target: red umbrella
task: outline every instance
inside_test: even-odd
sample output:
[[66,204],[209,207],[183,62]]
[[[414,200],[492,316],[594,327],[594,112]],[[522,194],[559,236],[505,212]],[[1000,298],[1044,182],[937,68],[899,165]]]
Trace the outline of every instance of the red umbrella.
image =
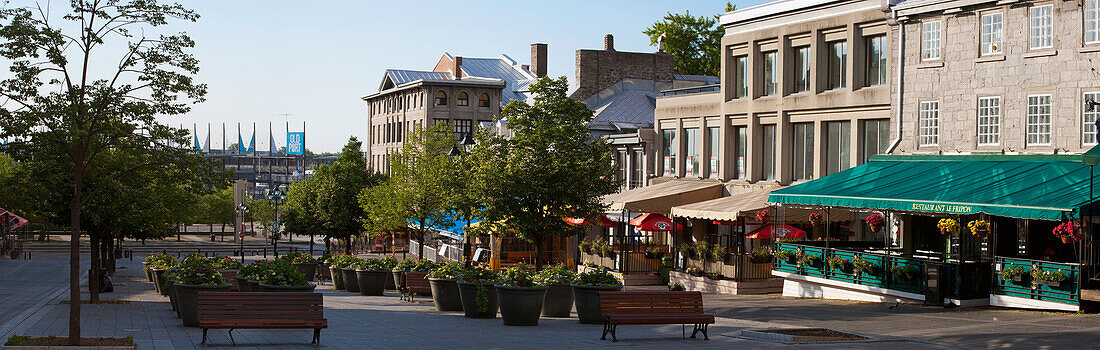
[[4,209],[0,208],[0,227],[6,222],[11,226],[9,228],[14,230],[29,223],[29,221],[15,214]]
[[730,220],[712,220],[712,224],[717,225],[736,225],[737,223],[736,221]]
[[618,224],[614,221],[611,220],[604,215],[600,215],[598,219],[594,220],[586,218],[563,218],[565,222],[575,225],[595,225],[603,227],[616,227]]
[[[637,227],[636,229],[640,231],[671,231],[673,228],[673,224],[672,220],[662,215],[653,213],[645,213],[631,220],[629,224]],[[683,230],[683,226],[679,224],[676,224],[676,230]]]
[[761,227],[751,232],[747,237],[750,238],[761,239],[784,238],[803,238],[807,237],[806,232],[797,228],[785,224],[779,225],[773,225],[769,224]]

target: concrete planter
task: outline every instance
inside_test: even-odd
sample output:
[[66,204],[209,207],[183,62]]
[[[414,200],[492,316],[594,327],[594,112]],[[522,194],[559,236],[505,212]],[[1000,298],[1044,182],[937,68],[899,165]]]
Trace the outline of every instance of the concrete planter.
[[249,284],[247,279],[238,276],[234,276],[234,281],[238,288],[239,293],[240,292],[251,292],[253,291],[250,284]]
[[153,283],[155,291],[162,294],[162,295],[167,293],[162,292],[163,287],[166,281],[164,280],[163,276],[166,270],[164,269],[153,269]]
[[497,285],[495,289],[497,293],[499,304],[501,317],[504,325],[511,326],[537,326],[539,318],[542,313],[543,307],[543,301],[548,287],[512,287]]
[[231,291],[240,291],[240,287],[235,277],[240,270],[220,270],[218,271],[224,279],[231,282],[232,288],[231,286]]
[[142,262],[145,275],[145,276],[149,282],[153,282],[153,277],[152,270],[149,265],[151,265],[147,262]]
[[216,291],[223,292],[227,291],[231,288],[231,284],[219,285],[198,285],[176,284],[178,303],[184,326],[191,327],[198,327],[197,312],[197,299],[199,291]]
[[[457,282],[461,301],[465,317],[470,318],[495,318],[499,309],[498,298],[494,284],[479,284],[463,282]],[[482,301],[479,306],[479,296]]]
[[307,281],[314,281],[317,274],[317,270],[318,266],[316,263],[300,263],[295,265],[299,271],[303,273],[306,277]]
[[579,322],[583,324],[603,324],[604,321],[601,315],[598,292],[603,291],[617,291],[622,290],[623,286],[594,286],[572,285]]
[[574,302],[574,293],[571,285],[550,285],[546,291],[543,303],[542,315],[549,317],[570,317]]
[[341,269],[343,280],[343,289],[349,292],[359,292],[360,290],[356,272],[354,269]]
[[344,289],[344,282],[342,274],[341,269],[334,267],[329,267],[335,290],[340,290]]
[[177,318],[181,317],[178,305],[178,291],[173,281],[169,281],[164,287],[169,295],[170,303],[172,311],[176,314]]
[[313,292],[317,286],[313,284],[309,284],[304,286],[281,286],[262,284],[258,284],[259,292]]
[[394,288],[396,291],[397,287],[401,284],[401,276],[403,271],[398,271],[394,270],[396,271],[391,271],[393,279],[394,284]]
[[386,271],[379,271],[357,270],[355,272],[358,285],[361,295],[380,296],[384,295],[384,292],[386,281],[391,279],[391,275]]
[[443,279],[429,278],[432,292],[433,301],[437,311],[462,311],[463,307],[458,286],[455,280],[449,279]]

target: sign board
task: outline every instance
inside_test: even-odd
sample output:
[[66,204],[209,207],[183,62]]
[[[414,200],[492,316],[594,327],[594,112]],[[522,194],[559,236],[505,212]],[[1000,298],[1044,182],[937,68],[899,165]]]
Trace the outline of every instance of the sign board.
[[238,237],[243,240],[245,237],[245,232],[242,231],[238,233]]
[[669,156],[665,156],[663,159],[663,168],[664,176],[670,176],[672,175],[672,171],[671,167],[672,163],[672,158]]
[[304,132],[287,132],[287,155],[304,155],[305,134]]
[[278,230],[280,225],[278,221],[272,223],[272,229],[274,230]]
[[686,159],[685,168],[686,176],[690,177],[695,176],[693,157],[689,156]]
[[710,175],[713,179],[718,177],[718,158],[712,156],[710,159],[709,170],[710,168]]

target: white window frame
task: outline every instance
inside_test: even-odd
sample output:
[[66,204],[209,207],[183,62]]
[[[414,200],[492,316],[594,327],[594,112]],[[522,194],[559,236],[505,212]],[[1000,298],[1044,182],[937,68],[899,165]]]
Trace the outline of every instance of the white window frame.
[[1028,38],[1029,48],[1033,50],[1038,49],[1047,49],[1053,47],[1054,6],[1050,4],[1045,5],[1033,6],[1028,9],[1029,17]]
[[918,143],[920,147],[931,147],[938,146],[939,124],[940,100],[924,101],[919,102],[918,117]]
[[934,21],[923,22],[921,28],[921,61],[927,61],[938,60],[942,58],[942,49],[941,51],[943,20],[936,20]]
[[[979,52],[980,56],[997,55],[1003,54],[1004,36],[1004,12],[998,11],[994,12],[987,12],[981,14],[979,22]],[[999,21],[993,24],[992,20],[995,16]],[[990,22],[987,27],[986,18],[990,18]]]
[[[1053,103],[1051,94],[1036,94],[1027,96],[1025,127],[1025,146],[1050,146],[1053,136],[1052,124],[1053,114]],[[1046,104],[1041,100],[1045,98]],[[1045,135],[1045,140],[1042,139]],[[1045,107],[1045,114],[1043,109]]]
[[[1095,121],[1100,118],[1100,106],[1092,112],[1089,112],[1083,109],[1082,112],[1082,145],[1090,146],[1098,144],[1097,140],[1099,135],[1097,133]],[[1100,102],[1100,91],[1083,92],[1083,101],[1090,100]],[[1088,142],[1091,135],[1092,142]]]
[[1082,11],[1084,42],[1086,44],[1100,44],[1100,0],[1084,0]]
[[[979,146],[994,146],[999,145],[1000,128],[1000,124],[1002,117],[1002,100],[1000,96],[989,96],[978,98],[977,119],[977,141]],[[984,138],[987,142],[982,142]]]

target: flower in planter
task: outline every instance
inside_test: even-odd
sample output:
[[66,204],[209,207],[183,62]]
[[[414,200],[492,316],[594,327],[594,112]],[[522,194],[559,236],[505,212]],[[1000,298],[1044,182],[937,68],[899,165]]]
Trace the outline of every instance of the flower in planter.
[[685,274],[686,273],[693,276],[699,277],[703,276],[704,272],[701,269],[697,268],[689,268],[685,270]]
[[885,220],[881,215],[876,213],[869,216],[865,218],[865,222],[869,227],[873,231],[877,232],[884,224]]
[[708,272],[709,273],[705,273],[705,277],[712,280],[721,280],[725,278],[722,274],[718,273]]
[[317,262],[317,260],[307,253],[303,252],[293,252],[282,256],[284,257],[280,258],[293,264],[313,264]]
[[1067,221],[1060,224],[1053,229],[1052,233],[1056,236],[1060,238],[1064,243],[1069,243],[1078,241],[1082,238],[1075,225],[1071,222]]
[[456,280],[464,282],[479,284],[493,284],[497,282],[499,278],[498,274],[490,270],[481,268],[470,268],[465,270],[457,276]]
[[439,266],[427,275],[428,278],[443,279],[456,279],[457,277],[465,272],[466,268],[464,264],[456,262],[444,264]]
[[155,269],[167,269],[174,266],[178,264],[178,259],[175,257],[170,255],[158,253],[155,253],[148,256],[144,261],[145,262],[149,263],[150,268]]
[[1059,284],[1065,280],[1069,278],[1063,271],[1059,270],[1051,270],[1033,269],[1031,273],[1033,279],[1041,284]]
[[803,253],[801,252],[796,255],[798,265],[803,266],[814,266],[820,260],[819,256],[813,254]]
[[811,226],[816,227],[822,224],[824,220],[823,219],[824,215],[820,212],[811,212],[809,215],[809,219]]
[[890,267],[890,270],[896,280],[905,281],[911,281],[916,275],[918,271],[917,267],[905,265],[895,265]]
[[577,274],[566,266],[564,265],[554,265],[539,271],[537,278],[542,281],[543,284],[548,285],[568,285],[576,278]]
[[676,282],[670,282],[668,286],[670,292],[671,291],[684,291],[685,287],[682,285]]
[[690,257],[694,256],[694,246],[687,242],[685,242],[680,245],[680,247],[679,251],[686,257]]
[[1022,277],[1027,275],[1027,270],[1022,267],[1018,266],[1008,266],[1010,267],[1005,267],[1000,271],[1000,275],[1003,281],[1022,281]]
[[942,234],[948,234],[956,232],[959,228],[959,224],[956,220],[949,218],[945,218],[938,221],[937,227],[940,229]]
[[711,247],[709,243],[705,241],[700,241],[695,243],[694,248],[694,249],[700,257],[705,257],[708,253],[709,252]]
[[771,248],[766,246],[762,246],[752,250],[750,259],[754,262],[770,262],[774,258],[774,254]]
[[237,270],[241,269],[245,265],[240,261],[232,258],[228,256],[224,256],[213,260],[213,263],[218,270]]
[[192,285],[223,285],[228,283],[217,270],[214,264],[211,260],[195,253],[184,258],[180,263],[177,271],[175,275],[175,279],[178,283]]
[[309,282],[304,274],[299,271],[296,266],[284,260],[271,263],[271,268],[260,281],[263,284],[275,286],[308,286]]
[[858,272],[862,273],[873,274],[878,267],[879,266],[870,261],[856,257],[852,262],[854,269]]
[[757,222],[762,223],[768,222],[770,219],[770,213],[768,209],[762,209],[764,210],[760,210],[755,213],[755,218]]
[[647,257],[647,258],[651,258],[654,259],[662,257],[664,253],[662,249],[655,245],[648,248],[647,248],[645,253]]
[[591,248],[592,241],[588,239],[584,239],[586,240],[583,240],[578,243],[578,247],[582,252],[589,253]]
[[795,253],[789,250],[776,250],[774,253],[774,258],[778,260],[786,261],[790,259],[795,256]]
[[572,284],[586,286],[622,286],[622,282],[611,273],[610,269],[602,266],[577,274],[577,277]]
[[399,263],[396,256],[387,256],[381,259],[379,263],[380,263],[383,270],[388,271],[392,271],[397,265]]
[[984,237],[988,232],[991,226],[989,222],[984,220],[973,220],[975,221],[970,221],[967,225],[973,235],[979,237]]
[[502,286],[513,287],[542,287],[546,285],[544,281],[538,277],[536,273],[527,266],[521,263],[510,268],[505,269],[499,273],[498,284]]
[[716,245],[711,249],[713,249],[711,253],[712,257],[717,261],[724,261],[729,254],[726,250],[721,247],[717,245]]
[[259,281],[272,269],[273,262],[261,260],[242,267],[238,272],[237,276],[248,280]]
[[840,257],[833,256],[826,259],[830,268],[834,271],[841,271],[845,269],[849,263],[848,260],[844,259]]

